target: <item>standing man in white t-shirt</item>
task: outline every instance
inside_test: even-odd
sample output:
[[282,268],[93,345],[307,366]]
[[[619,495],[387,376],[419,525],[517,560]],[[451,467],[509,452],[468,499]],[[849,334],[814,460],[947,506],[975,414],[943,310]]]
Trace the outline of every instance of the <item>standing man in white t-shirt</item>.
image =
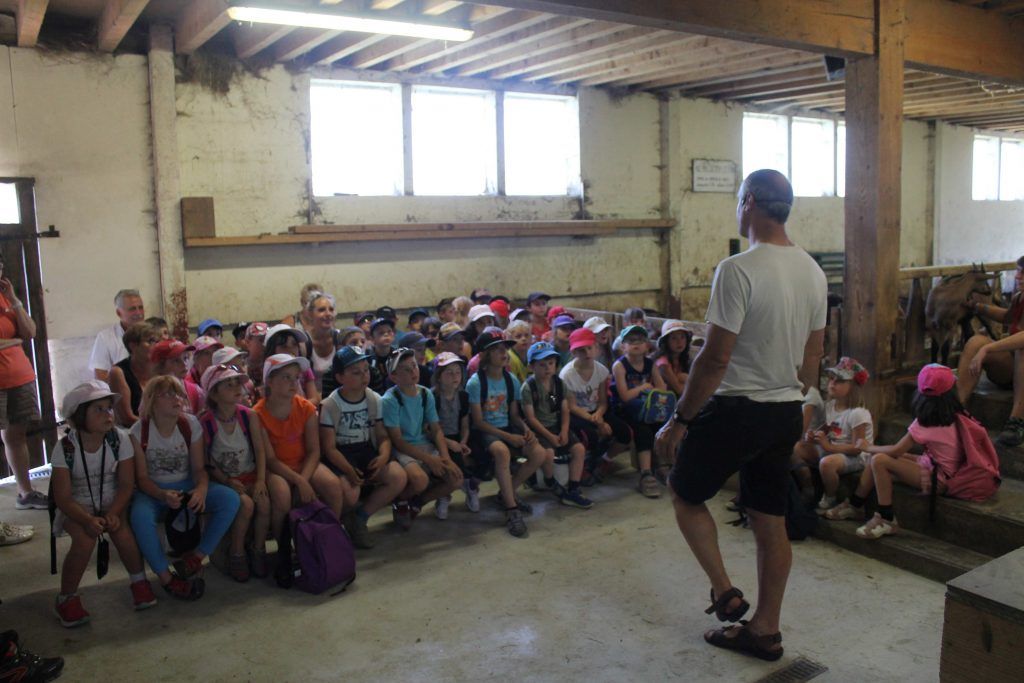
[[780,621],[782,601],[793,558],[785,526],[785,512],[790,482],[789,458],[802,430],[802,379],[814,376],[823,351],[827,287],[825,275],[809,255],[790,241],[784,228],[793,202],[792,189],[786,177],[774,170],[758,170],[746,177],[738,193],[737,218],[740,235],[749,238],[749,250],[721,261],[716,271],[707,317],[709,327],[706,343],[696,358],[675,414],[658,433],[657,448],[679,454],[669,479],[678,526],[711,582],[711,608],[720,621],[737,622],[750,607],[740,591],[731,584],[719,549],[716,525],[704,502],[714,496],[733,473],[740,473],[740,503],[746,508],[757,546],[758,604],[750,622],[704,633],[708,643],[773,661],[782,656]]
[[114,364],[128,357],[128,352],[122,341],[124,332],[132,324],[144,321],[145,317],[144,305],[139,291],[134,289],[123,289],[118,292],[114,301],[119,322],[98,332],[90,357],[89,368],[97,379],[107,382],[110,369]]

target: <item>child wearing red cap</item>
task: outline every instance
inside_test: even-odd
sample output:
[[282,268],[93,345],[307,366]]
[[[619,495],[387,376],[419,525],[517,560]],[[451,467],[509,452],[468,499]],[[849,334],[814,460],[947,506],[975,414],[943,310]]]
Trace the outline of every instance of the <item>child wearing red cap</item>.
[[825,427],[809,434],[794,448],[799,458],[810,467],[818,467],[825,490],[817,508],[829,519],[847,519],[853,514],[845,508],[836,508],[836,496],[841,475],[863,472],[870,457],[855,445],[863,439],[872,444],[874,437],[872,417],[869,411],[861,405],[861,391],[869,378],[867,370],[854,358],[842,357],[835,367],[828,369],[828,399],[825,403]]
[[192,345],[187,345],[175,339],[161,340],[150,348],[150,359],[154,367],[154,375],[170,375],[182,382],[188,399],[182,407],[186,413],[194,415],[201,410],[205,397],[200,387],[194,383],[186,382],[192,353],[196,348]]
[[[956,378],[950,368],[936,364],[924,366],[917,377],[918,390],[911,405],[914,419],[904,437],[893,446],[875,446],[863,439],[856,446],[872,455],[870,466],[850,500],[841,504],[853,514],[862,508],[873,487],[877,492],[878,507],[874,516],[855,531],[859,537],[871,540],[895,533],[900,529],[892,507],[893,482],[898,481],[926,492],[930,492],[932,469],[936,469],[936,482],[940,492],[966,458],[958,433],[957,421],[962,419],[973,420],[960,402],[956,388]],[[924,455],[919,456],[908,453],[915,444],[923,447]]]

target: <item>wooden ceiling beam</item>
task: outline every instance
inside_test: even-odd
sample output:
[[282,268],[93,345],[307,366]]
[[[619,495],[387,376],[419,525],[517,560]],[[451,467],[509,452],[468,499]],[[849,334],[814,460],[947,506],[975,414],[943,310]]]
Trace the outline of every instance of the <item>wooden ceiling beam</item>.
[[691,89],[684,81],[681,86],[677,80],[675,84],[670,83],[680,77],[668,77],[650,84],[646,81],[641,83],[638,87],[656,89],[671,88],[691,97],[704,97],[715,99],[735,100],[753,98],[813,86],[821,85],[827,82],[823,70],[814,69],[810,71],[804,70],[795,73],[785,74],[773,78],[755,79],[736,86],[732,91],[725,94],[709,94],[703,89]]
[[150,0],[107,0],[98,23],[97,36],[97,46],[100,51],[111,52],[115,50],[147,5]]
[[411,50],[437,42],[432,39],[412,38],[400,36],[391,36],[356,54],[351,58],[349,66],[353,68],[369,68],[394,58]]
[[16,12],[17,43],[18,47],[31,47],[36,45],[43,20],[48,6],[48,0],[18,0]]
[[621,25],[595,22],[551,37],[533,41],[526,41],[516,44],[515,50],[507,54],[501,54],[474,61],[458,69],[455,74],[462,76],[476,75],[520,61],[523,54],[539,56],[566,49],[584,49],[624,29]]
[[[655,0],[488,0],[489,4],[506,7],[693,33],[841,56],[871,55],[875,53],[875,2],[871,0],[729,0],[688,0],[684,2],[666,2]],[[1010,17],[978,8],[941,0],[906,0],[904,29],[906,62],[922,69],[961,76],[973,76],[1008,83],[1024,83],[1024,18]]]
[[528,80],[539,80],[577,69],[581,69],[606,61],[614,56],[619,58],[635,54],[680,41],[680,34],[672,32],[654,31],[641,27],[633,27],[606,39],[602,45],[595,45],[590,49],[571,48],[566,50],[537,57],[528,57],[496,71],[491,76],[495,78],[507,78],[518,77]]
[[276,61],[286,62],[299,58],[324,43],[343,35],[341,31],[326,31],[319,29],[301,28],[294,31],[276,43],[273,48]]
[[672,78],[677,83],[699,77],[704,73],[717,74],[731,70],[738,74],[755,63],[769,65],[790,64],[800,58],[788,53],[782,53],[776,48],[768,46],[746,46],[748,52],[736,53],[734,45],[721,44],[713,44],[707,48],[666,61],[653,62],[641,67],[618,72],[612,72],[580,81],[580,85],[591,86],[607,84],[619,84],[624,85],[646,83],[662,78]]
[[178,15],[175,25],[175,48],[178,53],[185,54],[191,54],[224,28],[231,22],[227,14],[227,10],[231,3],[226,0],[192,0]]
[[233,38],[236,55],[241,59],[246,59],[255,55],[279,41],[286,36],[295,31],[295,27],[263,24],[264,25],[240,25],[235,27]]
[[474,36],[471,40],[460,43],[448,43],[437,41],[430,45],[412,50],[386,62],[383,68],[388,71],[405,71],[437,59],[462,52],[549,20],[549,16],[543,14],[524,12],[509,12],[473,25]]
[[[824,70],[816,70],[806,60],[806,56],[792,53],[781,53],[777,51],[773,54],[753,54],[717,63],[713,61],[705,64],[647,74],[641,78],[622,83],[644,90],[682,89],[687,90],[698,80],[712,79],[728,83],[730,78],[745,78],[759,72],[777,68],[784,69],[781,73],[795,70],[804,71],[811,67],[806,78],[818,78],[820,82],[824,82]],[[747,84],[752,87],[757,84],[757,79]]]
[[310,63],[321,65],[330,65],[337,61],[344,59],[378,43],[390,37],[381,34],[353,33],[349,32],[341,35],[326,42],[309,53],[307,58]]
[[418,71],[426,73],[441,73],[464,65],[476,60],[505,52],[515,51],[519,42],[529,40],[536,41],[575,29],[591,23],[589,19],[578,19],[567,17],[551,17],[529,28],[517,30],[497,40],[490,40],[478,45],[470,45],[474,40],[467,41],[467,47],[455,54],[451,54],[431,61],[421,66]]
[[709,79],[710,83],[704,80],[682,85],[680,91],[690,97],[717,98],[728,99],[751,88],[766,87],[794,82],[817,77],[824,77],[824,68],[819,64],[810,64],[806,62],[798,62],[793,64],[771,69],[761,69],[755,72]]
[[544,69],[527,77],[530,80],[548,79],[563,83],[577,81],[604,73],[611,69],[619,69],[646,63],[658,59],[679,55],[690,49],[705,47],[715,40],[706,36],[691,36],[667,31],[665,36],[652,39],[649,43],[642,43],[628,50],[585,60],[581,63],[571,63],[563,67]]
[[422,14],[429,16],[435,16],[443,14],[450,11],[463,4],[462,2],[451,0],[425,0],[422,4],[420,10]]

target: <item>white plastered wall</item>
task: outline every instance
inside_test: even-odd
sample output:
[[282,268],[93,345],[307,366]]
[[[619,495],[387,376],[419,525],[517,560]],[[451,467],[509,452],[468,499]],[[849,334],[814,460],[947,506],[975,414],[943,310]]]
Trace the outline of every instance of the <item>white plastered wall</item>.
[[956,264],[1004,261],[1014,261],[1024,253],[1024,201],[976,201],[972,199],[972,166],[974,129],[939,123],[937,127],[937,142],[935,263],[958,263]]
[[34,177],[39,228],[54,225],[61,233],[60,238],[40,240],[40,248],[47,323],[57,396],[88,375],[87,362],[95,332],[116,320],[112,297],[121,288],[138,288],[154,313],[159,313],[159,283],[154,222],[146,57],[134,55],[113,56],[84,53],[56,53],[0,47],[0,175]]

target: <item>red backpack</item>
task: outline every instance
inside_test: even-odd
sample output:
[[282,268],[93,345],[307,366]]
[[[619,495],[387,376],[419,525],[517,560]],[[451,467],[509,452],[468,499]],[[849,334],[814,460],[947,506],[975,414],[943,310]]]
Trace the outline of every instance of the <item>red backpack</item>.
[[956,424],[959,440],[964,450],[965,459],[952,477],[947,480],[945,495],[958,499],[981,502],[986,500],[995,494],[1001,482],[998,454],[984,426],[968,414],[958,413]]

